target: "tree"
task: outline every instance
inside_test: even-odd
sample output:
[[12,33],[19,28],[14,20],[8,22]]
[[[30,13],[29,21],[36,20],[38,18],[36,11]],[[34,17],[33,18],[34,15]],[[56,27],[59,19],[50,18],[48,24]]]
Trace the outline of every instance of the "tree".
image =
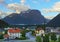
[[45,36],[43,36],[43,42],[49,42],[49,34],[45,34]]
[[20,36],[25,37],[26,33],[24,29],[21,33],[22,35]]
[[58,42],[60,42],[60,37],[59,35]]
[[40,36],[37,36],[36,38],[36,42],[42,42],[42,40]]
[[51,40],[53,40],[55,42],[57,39],[56,35],[57,34],[53,33],[51,35]]
[[0,39],[3,39],[3,34],[0,34]]

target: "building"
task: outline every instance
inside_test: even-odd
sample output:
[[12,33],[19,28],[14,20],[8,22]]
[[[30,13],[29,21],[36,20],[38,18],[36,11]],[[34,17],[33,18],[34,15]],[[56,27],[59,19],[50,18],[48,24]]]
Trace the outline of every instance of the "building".
[[58,14],[58,15],[49,22],[48,22],[46,26],[47,26],[46,29],[47,32],[51,32],[60,33],[59,29],[60,31],[60,14]]
[[6,34],[2,37],[4,37],[4,41],[5,40],[9,39],[9,35],[7,34]]
[[8,34],[10,39],[20,38],[21,36],[21,32],[20,34],[21,30],[17,28],[15,29],[8,29]]
[[38,28],[37,30],[36,28],[35,34],[36,32],[36,36],[40,36],[44,35],[44,30],[42,28]]

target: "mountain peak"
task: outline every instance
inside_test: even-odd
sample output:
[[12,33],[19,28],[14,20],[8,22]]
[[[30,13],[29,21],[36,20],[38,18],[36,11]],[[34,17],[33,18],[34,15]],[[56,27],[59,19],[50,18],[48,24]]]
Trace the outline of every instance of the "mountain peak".
[[32,25],[36,24],[39,25],[43,23],[45,19],[44,16],[42,16],[40,11],[38,10],[29,10],[27,11],[19,13],[21,14],[13,13],[10,15],[4,18],[3,20],[10,24],[14,24],[12,25],[19,24],[23,24]]

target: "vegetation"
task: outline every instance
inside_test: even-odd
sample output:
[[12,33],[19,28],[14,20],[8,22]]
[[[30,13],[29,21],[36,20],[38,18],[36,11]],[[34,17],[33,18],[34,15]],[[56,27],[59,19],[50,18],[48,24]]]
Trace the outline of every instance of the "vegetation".
[[0,34],[0,39],[3,39],[3,34]]
[[36,38],[36,42],[42,42],[42,40],[40,36],[37,36]]
[[51,33],[51,40],[53,40],[54,42],[58,39],[57,38],[55,33]]
[[4,34],[7,34],[7,30],[6,29]]
[[49,42],[49,35],[47,34],[46,33],[44,37],[43,35],[43,42]]
[[59,35],[58,42],[60,42],[60,37]]
[[4,21],[0,20],[0,28],[8,27],[8,23],[7,23]]
[[32,30],[32,36],[35,36],[35,32],[36,31]]

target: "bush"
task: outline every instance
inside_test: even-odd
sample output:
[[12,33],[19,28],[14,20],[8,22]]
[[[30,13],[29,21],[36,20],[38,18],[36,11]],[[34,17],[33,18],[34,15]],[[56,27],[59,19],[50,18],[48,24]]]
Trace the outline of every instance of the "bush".
[[25,37],[26,33],[24,29],[22,32],[21,30],[21,32],[22,35],[20,36]]
[[59,35],[58,42],[60,42],[60,37]]
[[43,42],[49,42],[49,34],[45,34],[45,36],[43,38]]
[[57,39],[56,34],[55,33],[51,33],[51,40],[56,41]]
[[5,34],[7,34],[7,30],[5,30]]
[[3,39],[3,34],[0,34],[0,39]]
[[42,42],[41,37],[39,36],[36,37],[36,42]]
[[32,34],[32,36],[35,36],[35,31],[33,29]]

